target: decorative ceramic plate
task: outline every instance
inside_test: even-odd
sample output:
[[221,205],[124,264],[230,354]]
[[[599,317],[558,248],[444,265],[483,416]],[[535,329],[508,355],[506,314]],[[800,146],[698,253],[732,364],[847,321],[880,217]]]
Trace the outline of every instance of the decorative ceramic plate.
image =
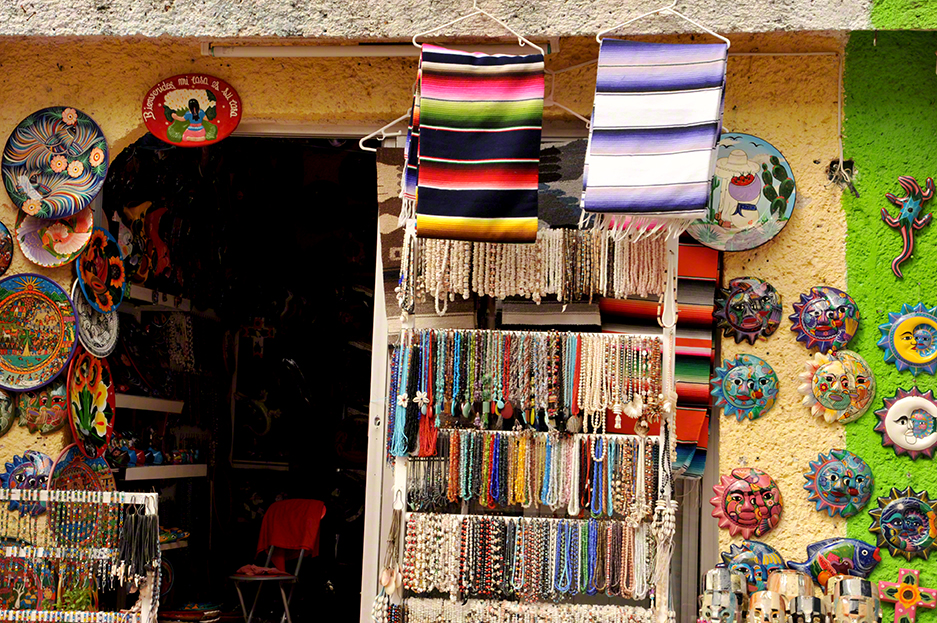
[[[27,565],[25,559],[9,558],[0,558],[0,577],[5,581],[0,586],[0,610],[37,610],[41,609],[43,602],[42,582],[36,566],[31,564]],[[16,578],[12,583],[10,578]]]
[[761,358],[748,354],[741,354],[735,359],[725,359],[722,367],[717,367],[710,382],[712,386],[711,394],[715,399],[713,406],[722,408],[725,416],[734,416],[740,421],[747,418],[752,420],[760,418],[773,407],[778,395],[778,378],[772,367]]
[[0,275],[3,275],[8,269],[12,261],[13,251],[13,238],[8,229],[1,221],[0,224]]
[[113,432],[113,424],[115,413],[115,391],[110,369],[105,359],[98,359],[83,349],[79,349],[70,366],[68,373],[68,398],[70,413],[69,419],[74,441],[85,456],[91,458],[103,457]]
[[920,557],[927,561],[930,554],[937,546],[937,501],[930,499],[926,491],[916,492],[909,487],[902,491],[893,487],[888,495],[877,499],[879,507],[868,512],[874,520],[868,531],[877,535],[877,547],[887,547],[892,557],[902,556],[909,561],[914,557]]
[[845,347],[855,334],[859,325],[860,314],[855,301],[846,293],[836,288],[825,286],[811,287],[808,293],[800,295],[800,302],[793,304],[794,313],[789,318],[792,322],[792,329],[797,335],[797,341],[804,342],[807,349],[817,348],[822,353]]
[[77,344],[75,311],[67,294],[54,282],[42,276],[33,274],[20,274],[0,280],[0,324],[3,328],[3,333],[0,337],[0,388],[16,391],[24,391],[38,388],[50,382],[67,367]]
[[185,147],[198,147],[213,144],[229,136],[238,126],[242,113],[241,99],[233,87],[224,81],[212,76],[201,74],[185,74],[174,76],[162,81],[148,92],[144,100],[142,109],[143,119],[150,133],[167,143]]
[[719,528],[728,529],[731,536],[741,534],[744,539],[763,536],[779,523],[783,508],[783,503],[780,491],[775,482],[767,473],[755,468],[740,467],[732,470],[729,475],[721,475],[720,483],[712,487],[715,495],[710,501],[714,508],[711,515],[718,519]]
[[20,393],[17,398],[16,407],[20,426],[27,426],[30,432],[35,433],[48,434],[59,430],[66,425],[69,415],[67,396],[66,375],[62,374],[53,381],[39,389]]
[[[101,458],[86,458],[75,443],[64,448],[56,460],[49,485],[49,490],[99,491],[116,491],[115,480],[105,459]],[[66,524],[68,542],[74,546],[84,546],[95,541],[97,530],[94,516],[89,520],[86,513],[77,508],[64,511],[72,514],[62,522],[50,522],[50,526],[53,530],[61,523]]]
[[865,461],[855,454],[846,450],[835,449],[826,454],[819,454],[817,460],[809,462],[809,470],[804,476],[807,481],[803,488],[810,493],[809,501],[815,502],[817,511],[826,511],[830,517],[837,515],[847,518],[857,514],[869,501],[874,487],[874,481],[871,469]]
[[0,389],[0,437],[6,434],[12,426],[13,422],[17,419],[16,402],[16,398],[17,394]]
[[[5,463],[6,471],[0,474],[0,483],[5,489],[34,490],[46,490],[53,465],[52,458],[43,453],[33,450],[27,450],[22,457],[18,456],[13,457],[12,463]],[[9,504],[9,511],[19,510],[22,515],[37,515],[46,511],[46,505],[42,502],[23,502],[11,500]]]
[[876,386],[875,379],[867,362],[857,353],[847,350],[839,350],[828,354],[816,353],[805,365],[805,371],[799,375],[804,383],[797,389],[804,397],[802,401],[803,405],[809,407],[814,416],[823,418],[828,423],[838,422],[847,423],[857,420],[869,409],[874,399]]
[[915,306],[904,304],[900,313],[888,313],[889,321],[878,326],[882,336],[877,345],[885,351],[885,363],[894,363],[899,371],[910,370],[915,377],[922,372],[933,375],[937,369],[937,307],[929,308],[920,303]]
[[118,312],[114,311],[107,314],[103,314],[95,310],[80,292],[80,286],[77,279],[73,284],[71,296],[77,315],[78,336],[83,347],[94,356],[101,358],[109,356],[115,350],[119,337],[119,323]]
[[108,151],[106,139],[97,124],[87,114],[73,108],[53,107],[37,111],[22,121],[9,137],[3,153],[2,170],[5,187],[12,201],[28,215],[49,219],[63,218],[77,213],[89,205],[104,184],[108,166]]
[[883,435],[882,446],[893,447],[897,455],[908,454],[913,461],[922,454],[927,458],[932,458],[937,441],[937,403],[933,391],[922,392],[913,386],[910,390],[898,389],[895,395],[884,400],[884,407],[874,412],[880,420],[874,429]]
[[20,211],[17,221],[16,239],[21,251],[28,260],[42,267],[55,267],[68,264],[78,257],[90,240],[93,227],[93,216],[92,207],[90,206],[71,216],[56,220],[35,218]]
[[758,339],[765,340],[776,331],[780,323],[782,312],[780,295],[772,285],[760,279],[751,277],[742,277],[731,280],[727,289],[720,288],[717,292],[716,301],[716,310],[713,315],[717,320],[719,327],[723,329],[725,337],[734,337],[737,344],[744,340],[753,345]]
[[90,242],[78,258],[77,269],[79,283],[86,299],[95,310],[101,313],[109,313],[116,310],[123,299],[125,284],[125,269],[119,246],[111,234],[102,228],[95,227],[92,233]]
[[796,190],[792,169],[782,154],[767,141],[751,135],[739,133],[722,133],[718,146],[718,152],[710,199],[708,218],[694,222],[687,230],[696,240],[709,247],[723,251],[743,251],[760,246],[778,234],[790,219],[796,202]]

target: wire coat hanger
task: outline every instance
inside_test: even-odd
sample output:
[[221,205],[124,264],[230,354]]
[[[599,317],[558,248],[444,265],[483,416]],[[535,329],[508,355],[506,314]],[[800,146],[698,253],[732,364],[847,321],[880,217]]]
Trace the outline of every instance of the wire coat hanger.
[[359,141],[359,148],[365,151],[377,152],[377,148],[368,147],[364,145],[365,142],[380,135],[379,140],[383,140],[388,137],[402,135],[401,131],[391,133],[387,133],[386,130],[395,125],[403,121],[409,120],[410,114],[410,110],[408,112],[369,134],[363,137]]
[[704,26],[676,10],[676,0],[673,0],[669,5],[640,15],[607,29],[599,32],[596,36],[597,42],[602,43],[602,37],[612,32],[629,25],[646,17],[657,15],[674,15],[695,26],[701,30],[723,41],[727,44],[727,48],[732,45],[729,39]]
[[559,72],[547,69],[544,70],[545,75],[551,76],[551,86],[549,94],[544,99],[544,107],[555,106],[577,118],[585,123],[587,129],[591,129],[591,120],[583,116],[562,104],[555,101],[554,96],[556,78],[556,74],[565,70]]
[[421,44],[416,40],[420,37],[434,33],[473,17],[480,15],[487,17],[501,26],[517,38],[520,46],[527,45],[539,51],[541,55],[546,55],[544,49],[521,35],[490,13],[478,7],[478,0],[473,0],[473,12],[431,29],[414,35],[412,38],[412,44],[416,47],[421,47]]

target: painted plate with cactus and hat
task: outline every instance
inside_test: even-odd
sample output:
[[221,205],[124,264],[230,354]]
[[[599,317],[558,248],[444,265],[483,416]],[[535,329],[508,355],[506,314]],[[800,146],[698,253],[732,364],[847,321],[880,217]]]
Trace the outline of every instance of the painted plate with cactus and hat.
[[719,142],[707,218],[696,221],[687,230],[696,240],[709,247],[722,251],[741,251],[756,248],[773,238],[784,228],[791,216],[796,202],[796,185],[791,167],[780,151],[762,138],[742,133],[723,133]]

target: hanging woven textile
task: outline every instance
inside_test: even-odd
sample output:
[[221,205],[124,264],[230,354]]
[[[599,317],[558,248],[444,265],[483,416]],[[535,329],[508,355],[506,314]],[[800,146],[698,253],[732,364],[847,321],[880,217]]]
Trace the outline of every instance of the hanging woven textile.
[[539,54],[520,56],[468,53],[426,44],[422,48],[420,66],[407,145],[407,165],[403,181],[404,217],[416,214],[417,237],[490,242],[535,243],[538,223],[537,194],[544,91],[543,56]]
[[711,190],[718,142],[721,129],[728,46],[724,44],[663,44],[603,39],[599,53],[596,91],[584,175],[583,210],[593,215],[595,226],[623,229],[663,228],[677,234],[691,221],[705,216]]

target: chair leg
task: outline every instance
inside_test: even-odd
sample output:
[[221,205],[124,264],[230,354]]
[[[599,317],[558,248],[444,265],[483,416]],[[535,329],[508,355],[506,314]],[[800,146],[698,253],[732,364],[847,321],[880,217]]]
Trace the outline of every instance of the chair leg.
[[235,581],[235,586],[238,596],[241,608],[242,608],[242,612],[245,622],[249,622],[248,614],[239,583]]
[[246,623],[251,623],[252,619],[254,613],[259,600],[259,595],[263,586],[266,582],[260,581],[258,585],[257,591],[249,614],[246,620]]
[[[289,608],[289,601],[290,601],[287,597],[282,583],[280,583],[280,588],[281,596],[283,601],[284,609],[284,614],[281,618],[281,623],[282,623],[284,616],[287,623],[292,623]],[[290,597],[292,594],[292,587],[290,593]]]

